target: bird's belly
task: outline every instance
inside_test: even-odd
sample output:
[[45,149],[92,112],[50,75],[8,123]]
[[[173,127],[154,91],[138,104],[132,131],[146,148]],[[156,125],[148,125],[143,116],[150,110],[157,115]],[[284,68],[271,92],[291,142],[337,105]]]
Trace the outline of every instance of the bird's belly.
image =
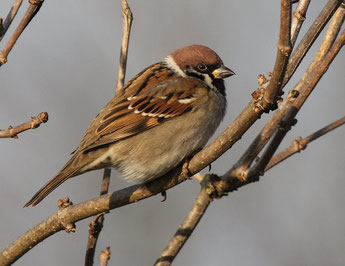
[[[211,118],[208,114],[198,117],[185,115],[185,117],[173,119],[162,124],[157,128],[151,129],[117,143],[112,146],[107,155],[110,160],[112,165],[120,171],[125,179],[136,182],[145,182],[156,178],[163,175],[204,146],[217,128],[223,116],[223,113],[214,113]],[[185,118],[189,122],[186,124]]]

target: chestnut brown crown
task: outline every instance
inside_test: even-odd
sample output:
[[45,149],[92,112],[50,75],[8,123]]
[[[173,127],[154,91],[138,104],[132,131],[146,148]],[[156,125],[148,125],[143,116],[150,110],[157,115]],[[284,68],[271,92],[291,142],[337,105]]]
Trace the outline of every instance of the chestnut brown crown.
[[201,45],[190,45],[192,46],[187,46],[179,49],[175,51],[171,54],[171,56],[179,67],[184,70],[188,66],[196,67],[199,64],[203,64],[213,66],[219,66],[223,65],[223,63],[220,57],[211,49],[205,46]]

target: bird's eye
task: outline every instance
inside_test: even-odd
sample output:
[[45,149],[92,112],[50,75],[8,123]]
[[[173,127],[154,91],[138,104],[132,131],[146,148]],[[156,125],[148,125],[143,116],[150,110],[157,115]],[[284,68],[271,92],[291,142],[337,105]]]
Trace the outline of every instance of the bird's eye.
[[198,64],[197,67],[200,71],[206,71],[207,70],[207,66],[206,65],[201,63],[202,64]]

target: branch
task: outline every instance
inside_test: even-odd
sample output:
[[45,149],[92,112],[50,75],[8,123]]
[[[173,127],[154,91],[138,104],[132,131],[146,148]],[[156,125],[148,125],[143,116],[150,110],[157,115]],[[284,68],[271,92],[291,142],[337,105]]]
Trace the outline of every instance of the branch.
[[126,69],[128,50],[131,26],[133,18],[132,12],[131,11],[128,5],[126,0],[121,0],[122,4],[122,12],[123,22],[122,39],[120,57],[120,65],[118,73],[118,79],[116,89],[117,94],[123,86],[124,85],[124,81]]
[[305,138],[298,137],[292,142],[290,146],[281,152],[275,155],[269,162],[265,169],[265,173],[267,171],[276,165],[290,157],[296,153],[300,152],[300,151],[305,149],[309,143],[337,128],[344,124],[345,124],[345,116],[340,119],[326,126],[310,135]]
[[[119,68],[118,73],[118,80],[116,88],[116,93],[119,93],[122,88],[124,84],[124,81],[126,69],[127,58],[129,42],[129,38],[131,29],[131,25],[133,17],[130,9],[128,5],[126,0],[121,0],[122,4],[123,29],[122,34],[122,40],[121,47]],[[96,246],[99,234],[103,227],[104,218],[104,214],[96,215],[92,221],[89,226],[89,235],[85,259],[85,265],[93,266],[93,260]],[[108,193],[109,183],[110,183],[111,169],[105,167],[102,181],[101,192],[100,194],[101,196]]]
[[28,122],[15,127],[9,126],[8,129],[4,130],[0,130],[0,138],[18,138],[17,134],[18,134],[25,131],[30,129],[34,129],[40,126],[41,123],[46,123],[48,120],[48,113],[46,112],[42,112],[36,117],[31,117],[31,121]]
[[[323,75],[328,69],[333,60],[345,43],[345,29],[338,38],[330,50],[318,64],[311,64],[307,71],[295,88],[290,93],[294,92],[299,96],[290,101],[287,98],[279,108],[285,107],[284,121],[291,122],[319,81]],[[221,195],[226,192],[230,192],[236,190],[240,187],[253,182],[258,181],[259,176],[263,174],[262,168],[264,169],[266,166],[264,162],[267,158],[262,159],[264,160],[258,162],[252,169],[243,176],[239,176],[238,173],[244,167],[240,164],[241,158],[235,166],[222,176],[221,181],[215,183],[216,188],[219,194]],[[266,125],[264,129],[270,130],[274,132],[276,126],[280,125],[283,118],[276,120],[271,119],[282,110],[279,109]],[[263,147],[263,142],[267,143],[268,139],[264,141],[260,139],[261,132],[260,134],[251,145]],[[278,141],[279,136],[277,136],[277,139],[273,141]],[[268,126],[272,123],[275,126]],[[246,156],[249,149],[245,153]]]
[[290,41],[291,37],[291,30],[290,32],[291,24],[291,11],[292,5],[291,0],[281,0],[280,28],[278,47],[275,65],[273,70],[271,79],[269,83],[266,91],[263,98],[263,109],[276,109],[276,103],[277,97],[281,95],[282,83],[286,70],[289,58],[292,50],[292,46]]
[[[302,105],[318,82],[321,79],[322,75],[314,78],[314,82],[311,86],[309,86],[310,90],[302,88],[305,87],[304,80],[310,77],[314,77],[314,74],[312,72],[317,70],[319,66],[321,60],[326,56],[334,42],[344,20],[345,13],[345,9],[340,6],[335,13],[326,33],[322,43],[313,61],[306,72],[304,76],[301,80],[297,85],[295,89],[296,91],[300,91],[305,93],[305,97],[303,101],[297,106],[293,106],[282,120],[278,129],[270,144],[267,148],[263,155],[253,168],[251,169],[251,173],[248,175],[254,175],[259,174],[264,171],[264,170],[276,151],[289,130],[291,130],[291,126],[296,123],[295,117],[302,106]],[[299,99],[295,102],[298,103]],[[304,92],[309,91],[306,93]]]
[[[94,256],[98,238],[101,231],[103,227],[104,217],[104,213],[102,213],[95,216],[94,217],[92,221],[89,225],[89,234],[86,251],[85,260],[85,264],[86,266],[91,265],[93,265],[94,260]],[[109,185],[111,173],[111,169],[105,167],[102,182],[100,196],[107,194],[108,192]]]
[[[312,63],[296,87],[290,92],[287,98],[272,117],[239,160],[228,173],[228,176],[236,177],[242,180],[246,180],[248,177],[248,169],[252,163],[278,128],[280,129],[279,134],[271,144],[271,148],[267,150],[267,153],[262,157],[260,162],[251,170],[257,172],[255,173],[251,172],[252,175],[257,177],[259,173],[261,174],[266,165],[273,155],[273,153],[278,147],[280,142],[290,128],[290,124],[294,124],[292,120],[297,113],[301,106],[295,108],[296,114],[292,115],[289,119],[283,118],[292,110],[290,110],[296,98],[298,103],[302,98],[303,103],[321,78],[334,58],[341,47],[333,47],[335,53],[329,57],[330,61],[324,62],[320,69],[318,66],[329,49],[329,42],[333,42],[339,30],[341,24],[334,22],[339,20],[343,21],[343,16],[344,10],[338,12],[333,21],[330,25],[326,34],[325,39],[318,52]],[[314,83],[304,88],[306,79],[309,79],[314,76]],[[340,36],[338,40],[338,45],[341,45],[342,39]],[[302,97],[297,96],[300,94],[307,94]],[[311,72],[324,71],[323,73],[319,72],[316,74]]]
[[329,0],[318,16],[301,41],[291,56],[289,60],[282,87],[286,85],[296,70],[306,54],[309,50],[318,36],[342,2],[342,0]]
[[14,46],[19,37],[26,27],[37,13],[42,5],[44,0],[29,0],[29,6],[21,21],[17,27],[14,33],[13,33],[4,49],[5,50],[0,51],[0,66],[1,66],[7,62],[7,59],[8,55]]
[[15,0],[12,7],[11,8],[8,15],[7,16],[4,22],[1,21],[1,24],[2,28],[0,32],[0,41],[2,40],[8,29],[15,17],[21,5],[23,0]]
[[311,0],[299,0],[298,3],[298,4],[294,12],[293,11],[293,16],[291,24],[291,42],[292,46],[294,46],[296,41],[302,25],[306,18],[306,13],[309,6]]
[[206,211],[208,207],[212,200],[212,199],[207,192],[206,188],[203,188],[196,199],[192,208],[185,219],[179,227],[177,231],[157,260],[154,265],[157,266],[166,266],[171,265],[172,262],[185,243],[191,235],[198,224],[203,215]]

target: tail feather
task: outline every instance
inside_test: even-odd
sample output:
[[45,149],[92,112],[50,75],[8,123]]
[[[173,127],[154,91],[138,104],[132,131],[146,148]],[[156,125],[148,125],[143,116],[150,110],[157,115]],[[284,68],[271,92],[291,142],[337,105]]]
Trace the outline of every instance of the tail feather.
[[61,184],[68,179],[73,176],[74,176],[75,172],[77,172],[77,168],[76,171],[61,171],[52,179],[41,188],[24,206],[25,207],[34,206],[36,205],[40,202],[50,193]]

